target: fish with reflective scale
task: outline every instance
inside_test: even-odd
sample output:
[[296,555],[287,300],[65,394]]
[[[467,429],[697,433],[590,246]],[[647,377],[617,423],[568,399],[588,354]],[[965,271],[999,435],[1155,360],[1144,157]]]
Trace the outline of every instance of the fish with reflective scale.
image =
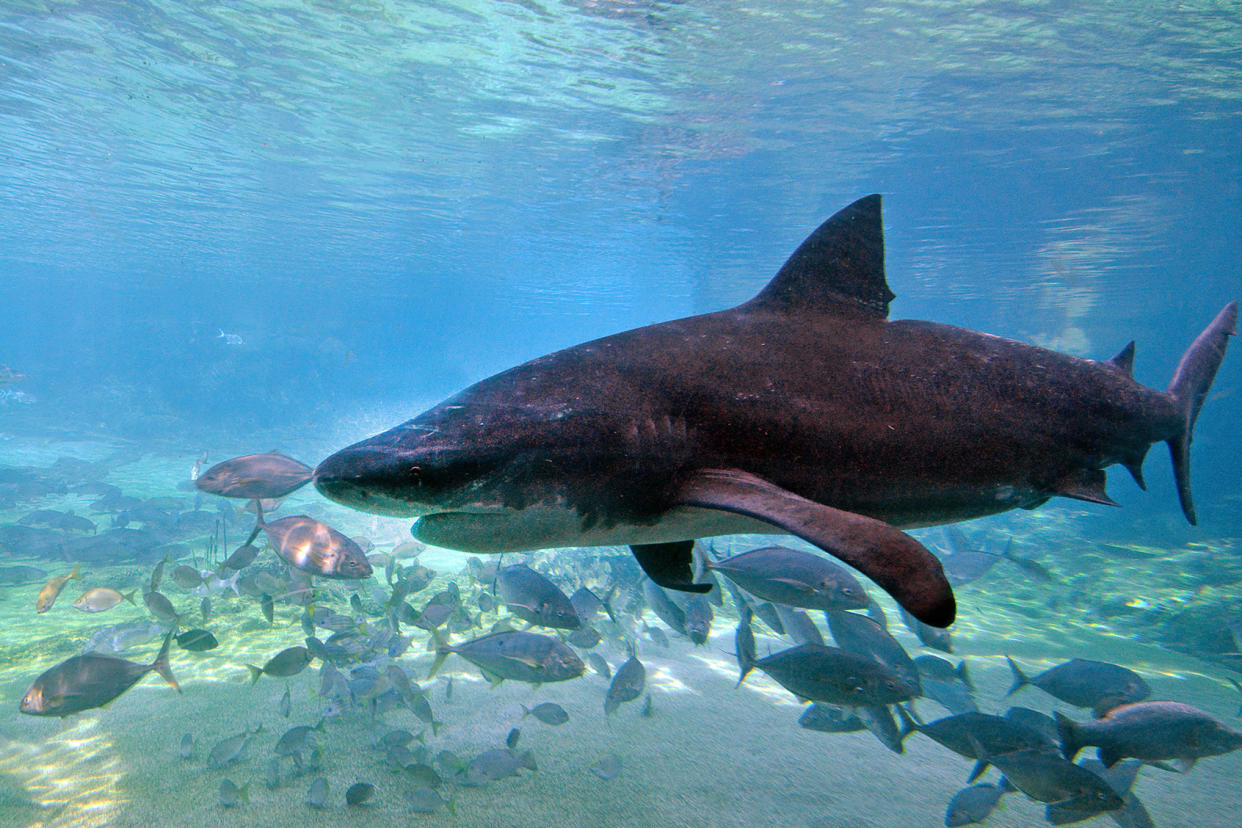
[[181,617],[169,599],[161,593],[152,591],[144,594],[144,602],[150,612],[160,621],[167,624],[179,625]]
[[855,708],[819,702],[814,702],[807,707],[799,718],[798,723],[802,728],[818,732],[833,733],[847,733],[860,731],[866,729],[866,725],[856,713]]
[[262,732],[263,728],[260,724],[252,729],[248,728],[234,735],[225,738],[219,741],[213,746],[208,755],[207,764],[210,769],[219,769],[232,764],[242,759],[256,734]]
[[196,488],[204,492],[230,498],[257,499],[282,498],[309,482],[312,474],[312,469],[290,457],[274,452],[236,457],[217,464],[198,476],[194,482]]
[[569,714],[558,704],[551,702],[543,702],[529,709],[523,706],[523,718],[533,715],[540,722],[553,726],[558,726],[565,723],[569,720]]
[[246,665],[251,677],[251,684],[255,684],[262,675],[285,678],[297,675],[309,665],[313,657],[311,651],[305,646],[293,646],[283,650],[271,658],[261,667]]
[[1106,767],[1111,767],[1123,758],[1132,757],[1145,761],[1176,760],[1187,771],[1198,759],[1230,753],[1242,747],[1242,733],[1231,730],[1209,714],[1190,705],[1169,701],[1153,701],[1128,704],[1113,708],[1101,718],[1087,722],[1078,723],[1057,712],[1056,717],[1063,755],[1072,760],[1083,747],[1097,745],[1100,759]]
[[449,654],[456,654],[477,666],[491,681],[515,680],[536,684],[570,680],[579,677],[585,670],[585,664],[570,647],[555,638],[535,633],[516,631],[501,631],[455,646],[440,643],[429,677],[434,675]]
[[838,648],[809,644],[803,644],[757,660],[756,667],[801,699],[852,706],[875,706],[907,701],[917,696],[917,689],[890,668],[872,659]]
[[98,587],[85,591],[72,605],[77,609],[87,612],[102,612],[111,609],[124,601],[136,606],[134,596],[137,590],[132,590],[129,594],[124,594],[114,589],[106,587]]
[[615,778],[620,775],[622,768],[621,758],[614,754],[607,754],[599,759],[589,768],[591,772],[600,778],[606,780],[610,780]]
[[1047,734],[1009,718],[976,712],[958,714],[926,723],[917,722],[903,706],[896,709],[902,721],[902,739],[917,731],[962,756],[976,760],[976,764],[967,781],[974,782],[987,768],[988,764],[981,754],[1006,754],[1024,750],[1055,752],[1055,744]]
[[152,663],[144,665],[113,656],[92,652],[70,658],[42,673],[32,684],[20,701],[19,710],[27,715],[64,717],[79,712],[104,706],[119,697],[151,671],[155,671],[180,693],[180,687],[172,673],[168,658],[172,635],[171,631],[165,637],[158,655]]
[[36,613],[45,613],[52,608],[59,595],[69,580],[79,580],[83,577],[80,570],[80,565],[76,565],[68,575],[54,577],[48,580],[36,597]]
[[329,791],[329,783],[325,778],[319,777],[312,782],[308,790],[306,802],[308,806],[317,810],[325,809],[327,806]]
[[922,693],[920,671],[902,645],[879,624],[869,617],[850,612],[833,611],[825,613],[833,639],[840,648],[872,659],[888,667],[898,674],[916,694]]
[[277,554],[289,564],[304,571],[324,577],[338,579],[360,579],[370,577],[373,570],[367,558],[357,543],[331,527],[309,517],[298,515],[260,524]]
[[865,589],[847,570],[817,555],[781,546],[770,546],[748,551],[720,561],[707,561],[703,564],[707,569],[721,573],[756,597],[778,604],[806,609],[831,610],[865,609],[869,602]]
[[575,630],[581,626],[578,615],[568,596],[544,575],[522,564],[518,564],[501,568],[497,576],[496,585],[501,600],[513,614],[531,624],[558,629]]
[[734,637],[735,656],[737,660],[739,669],[739,676],[735,687],[739,687],[755,666],[757,658],[757,651],[755,638],[750,623],[752,615],[748,605],[742,604],[739,611],[740,619]]
[[645,686],[646,672],[645,667],[637,657],[631,656],[616,672],[613,676],[605,697],[604,706],[605,715],[610,715],[616,711],[622,703],[634,700],[641,694]]
[[461,784],[469,786],[480,786],[516,775],[522,769],[534,771],[538,768],[532,752],[527,751],[519,755],[507,748],[499,748],[486,751],[470,762],[461,780]]
[[1096,716],[1101,716],[1111,708],[1124,704],[1142,701],[1151,695],[1151,688],[1143,678],[1130,669],[1111,663],[1077,658],[1054,667],[1032,678],[1027,676],[1011,658],[1006,657],[1013,676],[1013,682],[1005,697],[1011,696],[1027,685],[1032,685],[1068,704],[1078,707],[1091,708]]
[[1011,786],[986,783],[979,783],[967,787],[956,793],[947,806],[944,823],[947,828],[954,828],[983,822],[996,808],[1005,794],[1014,790]]
[[991,754],[976,742],[976,751],[981,761],[994,765],[1015,788],[1032,799],[1049,804],[1045,812],[1048,818],[1067,811],[1075,811],[1089,815],[1118,810],[1124,805],[1124,801],[1106,781],[1091,771],[1069,761],[1058,753],[1040,749],[1025,749],[999,754]]

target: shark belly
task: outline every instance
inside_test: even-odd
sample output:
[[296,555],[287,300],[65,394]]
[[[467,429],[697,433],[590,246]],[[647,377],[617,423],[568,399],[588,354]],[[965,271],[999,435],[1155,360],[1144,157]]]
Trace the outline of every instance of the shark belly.
[[444,512],[423,516],[414,523],[410,532],[420,541],[444,548],[473,553],[501,553],[560,547],[579,547],[662,543],[730,534],[771,534],[778,531],[772,525],[756,519],[712,509],[693,507],[674,507],[652,522],[623,522],[582,530],[582,516],[572,508],[553,506],[532,506],[521,510],[513,509],[485,512]]

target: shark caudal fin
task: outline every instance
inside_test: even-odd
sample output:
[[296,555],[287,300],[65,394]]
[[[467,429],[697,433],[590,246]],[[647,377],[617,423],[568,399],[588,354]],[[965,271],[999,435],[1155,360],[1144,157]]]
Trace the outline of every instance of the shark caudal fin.
[[1167,391],[1178,405],[1183,418],[1183,427],[1179,433],[1168,440],[1180,503],[1187,520],[1193,525],[1197,522],[1191,491],[1189,473],[1189,449],[1192,441],[1195,422],[1225,353],[1228,336],[1236,334],[1237,314],[1237,302],[1232,302],[1224,307],[1184,353]]

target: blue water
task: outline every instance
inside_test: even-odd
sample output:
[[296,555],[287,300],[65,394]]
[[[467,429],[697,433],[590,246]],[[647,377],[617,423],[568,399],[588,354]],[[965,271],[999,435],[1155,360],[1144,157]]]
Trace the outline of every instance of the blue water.
[[[755,294],[811,229],[861,194],[883,193],[892,317],[932,318],[1103,360],[1137,339],[1136,378],[1163,389],[1185,347],[1223,304],[1242,295],[1242,156],[1242,14],[1233,3],[1094,3],[564,2],[76,2],[9,0],[0,9],[0,363],[27,376],[0,400],[0,448],[79,438],[144,446],[188,468],[193,459],[296,446],[306,462],[407,418],[471,382],[556,348],[648,323],[728,307]],[[1237,555],[1242,357],[1226,358],[1195,432],[1193,478],[1201,525],[1184,526],[1162,447],[1149,458],[1145,494],[1122,471],[1109,489],[1123,510],[1076,509],[1067,517],[1081,537],[1180,547],[1200,541]],[[1229,591],[1197,598],[1223,604],[1240,598]]]

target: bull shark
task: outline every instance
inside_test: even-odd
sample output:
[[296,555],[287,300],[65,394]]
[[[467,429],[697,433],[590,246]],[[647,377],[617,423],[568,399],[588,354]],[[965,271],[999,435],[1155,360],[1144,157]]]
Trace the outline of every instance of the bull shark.
[[1143,488],[1142,461],[1155,441],[1169,444],[1182,509],[1193,525],[1188,452],[1196,419],[1236,325],[1237,302],[1228,303],[1186,351],[1167,390],[1150,389],[1132,379],[1133,342],[1107,362],[1085,359],[970,330],[927,321],[886,319],[894,297],[885,276],[881,197],[873,193],[834,214],[804,241],[757,296],[733,308],[637,328],[548,354],[481,381],[401,425],[332,454],[313,471],[316,488],[331,500],[371,513],[417,518],[410,532],[425,543],[479,554],[570,546],[629,545],[647,576],[667,588],[702,592],[691,571],[693,539],[733,533],[789,533],[864,572],[917,619],[945,627],[955,618],[955,597],[937,558],[902,529],[949,523],[1040,505],[1055,496],[1115,505],[1105,492],[1105,468],[1121,463]]

